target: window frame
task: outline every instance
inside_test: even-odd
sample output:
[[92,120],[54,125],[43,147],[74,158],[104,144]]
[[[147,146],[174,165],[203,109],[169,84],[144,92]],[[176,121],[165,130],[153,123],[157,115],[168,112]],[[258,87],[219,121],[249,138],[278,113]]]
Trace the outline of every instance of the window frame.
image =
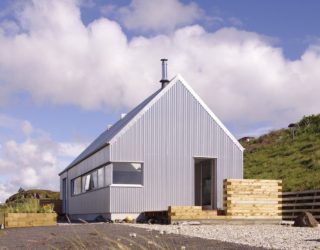
[[[79,176],[71,180],[71,192],[72,196],[74,196],[78,195],[82,193],[82,178]],[[75,194],[75,188],[76,180],[79,179],[80,179],[80,192]]]
[[[78,176],[70,180],[71,186],[71,196],[77,196],[92,192],[98,190],[109,187],[126,187],[139,188],[144,187],[144,173],[145,169],[144,166],[144,162],[140,161],[114,161],[103,164],[93,169]],[[114,163],[127,163],[140,164],[141,166],[141,184],[114,184],[113,181],[113,173]],[[83,190],[84,185],[83,182],[84,177],[90,174],[95,171],[97,171],[97,182],[98,186],[95,188],[84,191]],[[74,181],[78,178],[80,178],[81,185],[81,189],[79,194],[74,194],[73,186]],[[106,175],[107,169],[106,171],[107,166],[111,168],[111,183],[107,185]],[[100,186],[99,181],[99,179],[98,170],[102,168],[103,168],[103,186]]]
[[[140,161],[112,161],[111,164],[112,164],[111,169],[112,167],[111,176],[111,187],[144,187],[144,162]],[[113,176],[114,163],[123,163],[140,164],[141,166],[141,183],[139,184],[122,184],[114,183]]]
[[[88,193],[94,191],[104,188],[108,187],[110,185],[105,185],[105,177],[103,174],[103,186],[100,187],[99,184],[98,170],[102,168],[103,168],[103,173],[105,173],[105,167],[111,164],[109,161],[107,164],[100,165],[100,166],[93,169],[72,179],[70,180],[71,188],[71,196],[76,196]],[[86,179],[89,174],[91,180],[91,174],[96,171],[97,173],[97,185],[99,185],[95,188],[87,190],[85,190],[85,188],[83,180],[85,177]],[[80,178],[81,182],[81,192],[78,194],[74,194],[73,189],[74,181],[78,178]]]

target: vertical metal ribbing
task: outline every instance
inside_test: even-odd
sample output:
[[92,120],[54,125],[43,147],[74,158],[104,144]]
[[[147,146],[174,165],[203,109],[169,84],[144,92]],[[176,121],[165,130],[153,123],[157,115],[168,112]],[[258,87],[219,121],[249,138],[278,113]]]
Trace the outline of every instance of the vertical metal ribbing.
[[120,187],[111,188],[111,212],[118,213],[131,213],[154,210],[166,210],[168,205],[194,205],[194,156],[201,156],[217,158],[217,204],[220,209],[223,205],[223,178],[241,178],[242,152],[237,146],[210,116],[185,87],[179,81],[151,107],[121,136],[111,145],[111,161],[144,161],[144,187],[140,188]]

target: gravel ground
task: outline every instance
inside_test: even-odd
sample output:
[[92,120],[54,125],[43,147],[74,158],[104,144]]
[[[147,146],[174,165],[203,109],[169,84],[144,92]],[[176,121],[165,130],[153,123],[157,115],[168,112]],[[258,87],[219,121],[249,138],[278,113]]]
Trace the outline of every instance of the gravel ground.
[[0,250],[9,249],[28,249],[32,250],[43,249],[123,249],[121,250],[134,249],[144,250],[153,249],[157,249],[161,250],[168,249],[186,250],[191,249],[197,250],[204,249],[232,249],[236,250],[241,249],[255,250],[263,248],[249,247],[244,245],[200,238],[174,234],[163,234],[156,231],[140,228],[135,228],[121,224],[80,224],[76,225],[65,225],[46,227],[20,228],[0,230]]
[[197,237],[241,244],[252,246],[276,249],[320,249],[320,227],[316,228],[302,228],[278,225],[227,225],[223,224],[219,225],[158,225],[136,224],[132,224],[132,226],[156,230],[166,233],[172,233]]

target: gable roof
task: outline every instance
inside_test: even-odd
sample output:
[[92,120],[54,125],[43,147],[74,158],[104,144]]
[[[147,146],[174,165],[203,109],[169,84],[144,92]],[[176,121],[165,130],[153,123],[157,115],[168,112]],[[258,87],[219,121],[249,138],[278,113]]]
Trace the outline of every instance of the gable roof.
[[61,172],[60,175],[67,170],[71,168],[98,151],[108,145],[112,138],[134,118],[162,89],[159,89],[154,93],[147,98],[127,114],[126,113],[125,117],[117,121],[111,128],[106,130],[97,137],[77,158],[68,165],[68,167]]
[[123,118],[119,120],[109,129],[105,131],[95,140],[65,169],[58,175],[60,175],[66,171],[103,148],[108,145],[114,141],[131,126],[131,124],[137,120],[158,100],[175,84],[180,81],[186,88],[195,98],[213,119],[223,130],[238,147],[242,152],[244,149],[238,141],[223,124],[203,101],[183,78],[179,75],[178,75],[171,79],[169,84],[164,88],[158,90],[147,98],[132,110]]

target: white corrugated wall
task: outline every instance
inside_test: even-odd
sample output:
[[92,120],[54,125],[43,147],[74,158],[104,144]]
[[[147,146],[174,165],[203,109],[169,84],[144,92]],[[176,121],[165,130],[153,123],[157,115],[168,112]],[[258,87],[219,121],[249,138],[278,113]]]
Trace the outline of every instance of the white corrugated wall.
[[68,214],[74,214],[105,213],[110,212],[110,188],[106,187],[101,189],[73,196],[71,194],[71,180],[88,172],[110,161],[110,155],[109,147],[107,146],[81,162],[72,168],[68,170],[67,174],[68,178]]
[[110,146],[110,161],[140,161],[144,163],[144,187],[110,187],[110,212],[121,213],[131,213],[152,210],[165,210],[170,205],[194,205],[194,157],[198,156],[217,158],[217,202],[218,208],[223,208],[223,178],[243,178],[243,152],[213,119],[182,83],[177,82],[149,109],[119,137]]

